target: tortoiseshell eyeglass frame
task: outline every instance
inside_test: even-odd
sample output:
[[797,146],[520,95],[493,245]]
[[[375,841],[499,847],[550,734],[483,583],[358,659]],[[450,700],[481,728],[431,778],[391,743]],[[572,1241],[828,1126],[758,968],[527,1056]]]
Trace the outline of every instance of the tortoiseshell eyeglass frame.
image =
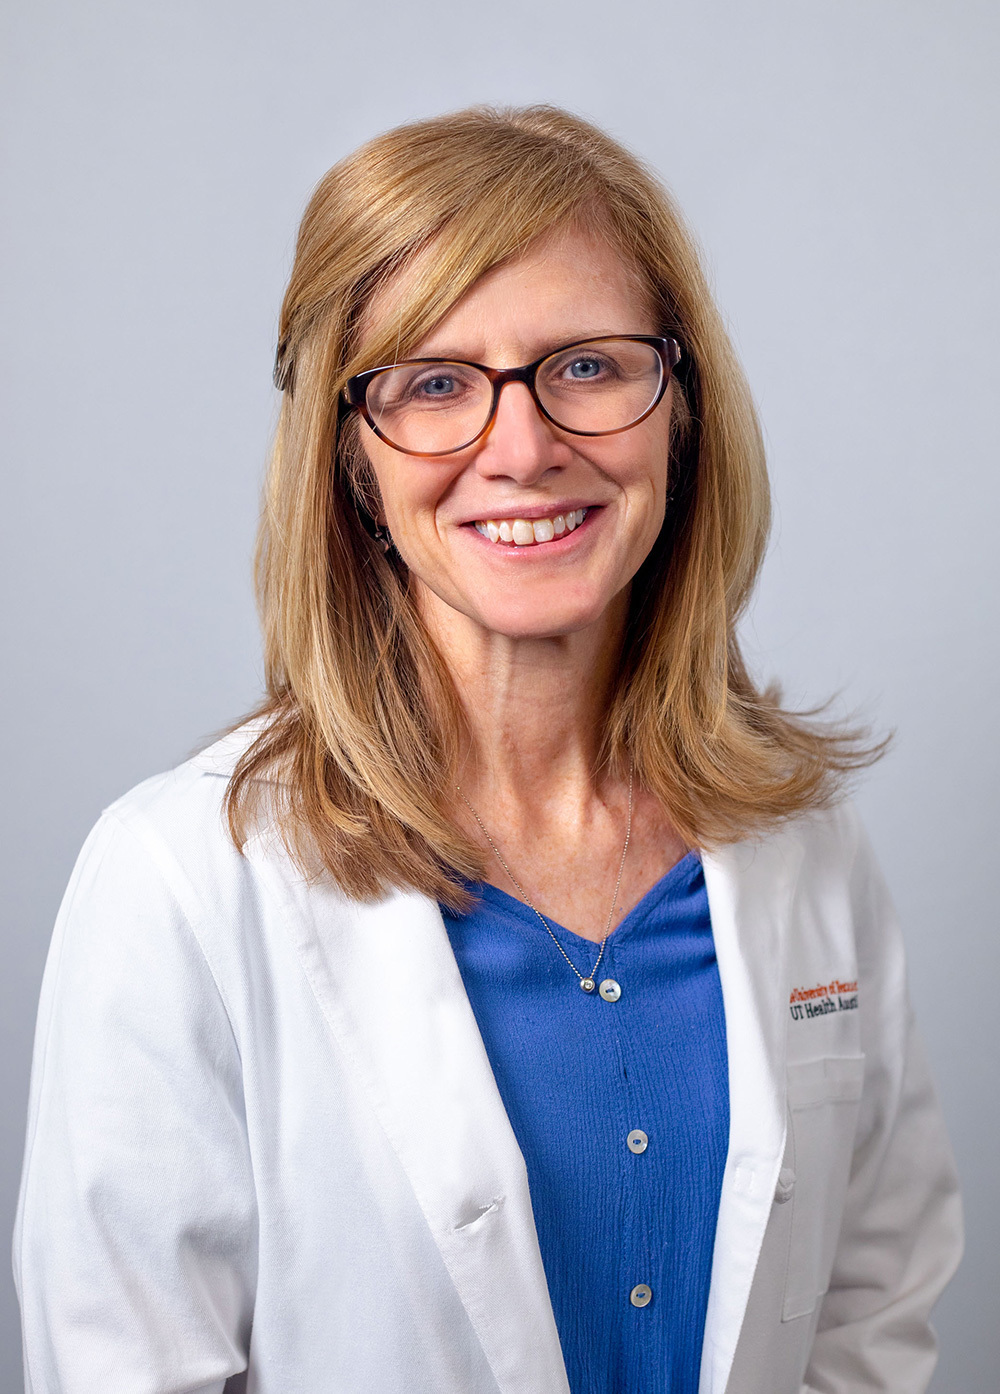
[[[394,450],[421,458],[438,458],[460,452],[478,441],[490,428],[497,410],[501,391],[508,383],[521,382],[527,387],[540,414],[560,430],[573,434],[589,437],[616,434],[636,426],[653,412],[664,396],[673,371],[683,355],[680,344],[672,337],[621,334],[600,336],[574,341],[550,351],[530,364],[510,369],[497,369],[478,363],[456,359],[416,358],[367,370],[350,378],[344,388],[343,403],[347,408],[358,412],[377,436]],[[655,349],[661,361],[661,382],[653,401],[639,417],[623,426],[607,431],[578,431],[564,425],[551,415],[539,398],[536,388],[536,374],[548,360],[576,347],[619,341],[643,343]],[[381,374],[401,367],[418,366],[424,364],[447,364],[476,369],[488,379],[492,387],[492,402],[487,418],[478,432],[460,445],[435,452],[410,450],[395,443],[378,426],[367,405],[367,392],[372,381]]]

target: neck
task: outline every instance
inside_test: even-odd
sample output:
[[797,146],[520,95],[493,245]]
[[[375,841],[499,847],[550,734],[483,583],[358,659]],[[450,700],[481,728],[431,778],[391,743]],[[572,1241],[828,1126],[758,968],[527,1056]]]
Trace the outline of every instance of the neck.
[[[465,712],[470,741],[459,759],[453,818],[483,852],[484,877],[502,890],[517,895],[561,925],[596,943],[687,850],[659,801],[635,781],[633,806],[629,770],[598,768],[603,730],[620,658],[628,601],[626,590],[597,622],[576,633],[549,639],[514,639],[486,631],[436,598],[425,594],[417,599],[425,625],[449,669]],[[622,856],[626,826],[632,827],[626,861]]]
[[514,638],[490,632],[429,594],[420,595],[421,615],[450,672],[466,716],[471,742],[458,768],[462,788],[474,804],[478,797],[485,810],[513,812],[528,805],[537,813],[571,805],[581,808],[599,794],[597,765],[604,724],[620,650],[628,601],[626,590],[596,623],[577,633],[549,638]]

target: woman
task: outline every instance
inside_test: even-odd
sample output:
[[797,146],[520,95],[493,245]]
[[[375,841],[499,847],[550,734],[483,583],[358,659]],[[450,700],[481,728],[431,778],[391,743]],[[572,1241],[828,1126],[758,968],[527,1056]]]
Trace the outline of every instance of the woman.
[[754,412],[685,230],[662,190],[632,157],[590,125],[551,108],[465,112],[388,133],[329,172],[307,208],[282,317],[276,376],[284,396],[258,554],[269,694],[251,720],[186,765],[137,787],[105,813],[82,853],[59,919],[43,993],[16,1253],[31,1391],[399,1391],[677,1391],[924,1390],[935,1360],[928,1312],[958,1260],[958,1202],[950,1154],[909,1016],[899,933],[856,817],[838,796],[844,777],[877,754],[857,736],[790,715],[746,673],[734,631],[762,558],[768,521],[766,475]]

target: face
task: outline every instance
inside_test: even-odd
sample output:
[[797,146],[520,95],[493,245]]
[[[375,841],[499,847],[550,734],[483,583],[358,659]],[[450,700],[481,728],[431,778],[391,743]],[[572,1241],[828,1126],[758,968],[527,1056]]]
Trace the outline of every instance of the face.
[[[565,432],[541,417],[525,384],[505,385],[488,433],[463,451],[438,458],[413,457],[392,448],[361,423],[362,441],[375,470],[389,532],[412,577],[423,614],[514,639],[551,638],[584,630],[605,618],[613,606],[621,611],[632,578],[652,548],[663,522],[668,481],[670,389],[649,418],[615,435],[588,437]],[[604,241],[569,230],[535,245],[524,256],[483,276],[410,356],[472,361],[498,368],[521,366],[567,343],[606,335],[658,333],[633,272]],[[369,323],[392,314],[393,288],[390,284],[369,309]]]

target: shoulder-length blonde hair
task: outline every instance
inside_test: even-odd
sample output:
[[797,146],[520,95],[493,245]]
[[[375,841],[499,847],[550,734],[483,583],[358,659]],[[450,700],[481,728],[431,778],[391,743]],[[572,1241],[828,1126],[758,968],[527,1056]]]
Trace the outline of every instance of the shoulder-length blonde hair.
[[[372,536],[378,501],[353,416],[345,420],[338,403],[349,376],[407,355],[480,276],[544,234],[581,221],[600,228],[645,283],[662,333],[677,338],[684,352],[675,393],[671,494],[663,531],[633,583],[622,657],[606,717],[604,759],[633,759],[637,778],[662,801],[680,835],[695,847],[732,841],[833,799],[845,774],[875,757],[855,733],[822,725],[782,710],[774,693],[757,690],[740,655],[735,630],[762,561],[769,525],[769,492],[760,432],[749,391],[709,292],[691,237],[669,196],[638,160],[593,125],[550,106],[508,110],[477,108],[395,129],[373,140],[327,173],[307,206],[281,316],[275,378],[284,395],[266,493],[257,554],[257,585],[264,632],[267,695],[254,714],[262,728],[242,756],[228,786],[226,806],[232,837],[243,846],[266,801],[291,852],[305,869],[325,871],[352,897],[371,898],[394,886],[413,887],[454,906],[465,902],[458,878],[483,874],[480,854],[453,820],[454,777],[464,727],[457,695],[408,595],[406,568]],[[390,326],[362,333],[363,314],[380,286],[433,243]]]

